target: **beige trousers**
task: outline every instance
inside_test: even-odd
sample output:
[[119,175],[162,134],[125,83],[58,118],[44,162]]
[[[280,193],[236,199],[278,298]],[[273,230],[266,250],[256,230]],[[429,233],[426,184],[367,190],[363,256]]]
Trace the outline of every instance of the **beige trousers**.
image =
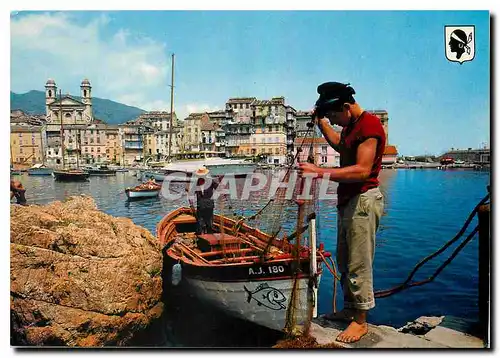
[[375,248],[375,236],[384,207],[384,197],[378,188],[372,188],[366,192],[353,197],[346,205],[338,208],[337,262],[341,276],[341,283],[344,296],[344,307],[365,310],[369,310],[375,306],[375,302],[373,290],[373,263]]

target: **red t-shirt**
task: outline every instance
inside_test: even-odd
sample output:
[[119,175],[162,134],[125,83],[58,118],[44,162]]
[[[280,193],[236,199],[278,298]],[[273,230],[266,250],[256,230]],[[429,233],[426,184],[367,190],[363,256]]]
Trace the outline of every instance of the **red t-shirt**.
[[340,166],[344,167],[356,164],[357,150],[358,146],[364,141],[369,138],[377,138],[377,147],[373,165],[369,176],[365,181],[348,183],[344,182],[340,182],[337,190],[338,198],[338,205],[341,206],[346,204],[353,197],[379,185],[378,175],[381,169],[382,159],[386,143],[386,137],[384,129],[379,118],[371,113],[364,111],[356,121],[343,129],[341,133],[341,138],[339,146],[340,158]]

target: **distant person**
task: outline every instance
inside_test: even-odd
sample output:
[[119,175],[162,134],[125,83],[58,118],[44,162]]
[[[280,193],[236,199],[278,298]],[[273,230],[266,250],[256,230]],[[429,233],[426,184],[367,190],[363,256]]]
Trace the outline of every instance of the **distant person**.
[[[209,177],[209,170],[205,167],[201,167],[194,173],[197,178],[195,195],[196,197],[196,211],[197,227],[196,234],[209,233],[213,233],[213,217],[215,204],[214,203],[213,195],[215,190],[218,186],[219,182],[217,179]],[[208,188],[204,188],[207,179],[211,179],[211,183]],[[186,188],[187,192],[188,188]]]
[[466,51],[469,55],[471,51],[469,44],[470,40],[467,39],[467,34],[462,30],[458,29],[451,32],[449,44],[451,52],[456,53],[456,58],[459,59]]
[[[326,316],[327,319],[349,321],[349,326],[335,338],[342,342],[351,343],[357,341],[368,332],[367,312],[375,306],[373,287],[373,265],[375,245],[375,237],[384,206],[384,198],[379,189],[378,177],[381,167],[386,141],[385,131],[378,117],[362,109],[352,96],[356,93],[353,88],[346,84],[335,82],[328,82],[318,86],[319,97],[314,114],[314,120],[330,146],[340,153],[340,168],[322,168],[307,162],[299,163],[299,174],[315,173],[321,176],[329,174],[329,180],[339,182],[337,193],[338,200],[337,207],[338,211],[337,220],[338,231],[337,238],[337,261],[341,275],[341,283],[344,299],[344,310]],[[341,134],[337,133],[330,124],[343,127]]]
[[16,203],[22,205],[27,205],[27,201],[25,197],[25,192],[26,190],[20,182],[16,180],[11,180],[10,183],[10,197],[11,201],[15,196],[16,200]]

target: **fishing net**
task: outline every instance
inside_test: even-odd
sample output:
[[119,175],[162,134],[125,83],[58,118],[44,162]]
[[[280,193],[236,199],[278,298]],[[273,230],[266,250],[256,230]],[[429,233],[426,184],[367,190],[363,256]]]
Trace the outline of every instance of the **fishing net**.
[[[316,208],[318,185],[316,181],[299,176],[294,166],[301,161],[317,162],[314,153],[315,131],[309,130],[297,150],[292,164],[284,168],[272,170],[257,170],[253,175],[242,178],[237,178],[226,176],[219,178],[220,182],[214,197],[215,205],[215,210],[214,225],[219,228],[223,236],[229,229],[232,235],[237,235],[242,225],[247,225],[269,235],[269,240],[260,254],[260,259],[265,260],[272,257],[274,246],[281,241],[281,247],[287,247],[292,258],[292,272],[289,289],[290,294],[286,310],[286,323],[283,328],[285,332],[292,336],[308,333],[314,305],[316,305],[316,298],[313,293],[314,277],[308,280],[304,278],[302,261],[310,259],[304,252],[309,246],[308,224]],[[232,228],[225,227],[222,223],[222,216],[235,220]],[[230,254],[225,248],[225,244],[221,244],[223,259],[230,259]],[[293,245],[282,245],[286,241]]]

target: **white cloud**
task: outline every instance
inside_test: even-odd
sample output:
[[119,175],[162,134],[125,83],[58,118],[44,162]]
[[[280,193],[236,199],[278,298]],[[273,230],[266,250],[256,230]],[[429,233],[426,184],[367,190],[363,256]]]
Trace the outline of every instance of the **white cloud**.
[[113,20],[103,14],[84,24],[72,13],[38,13],[11,17],[11,89],[15,92],[25,92],[32,89],[42,90],[46,80],[52,77],[63,92],[79,93],[79,84],[83,78],[88,78],[92,84],[94,96],[106,98],[146,109],[154,108],[163,109],[170,108],[163,100],[170,72],[170,61],[165,44],[143,37],[133,36],[128,29],[122,29],[110,34],[107,25]]

